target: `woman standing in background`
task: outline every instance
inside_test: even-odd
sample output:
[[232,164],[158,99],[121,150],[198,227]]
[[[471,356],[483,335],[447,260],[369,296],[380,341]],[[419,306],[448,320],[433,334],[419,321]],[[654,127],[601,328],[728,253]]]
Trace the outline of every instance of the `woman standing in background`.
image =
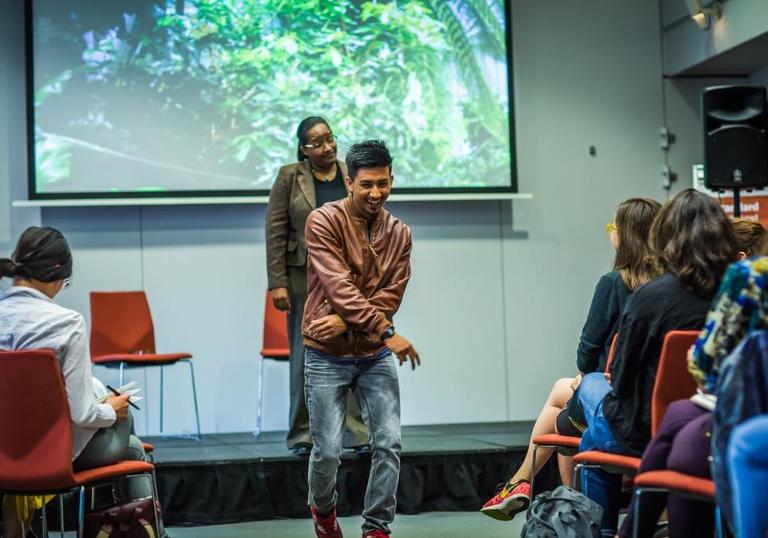
[[[288,334],[290,349],[290,412],[287,446],[297,456],[308,456],[313,445],[309,430],[309,419],[304,397],[304,350],[301,326],[307,293],[306,274],[306,258],[307,254],[304,232],[307,217],[312,210],[328,202],[344,198],[347,194],[344,179],[347,173],[346,165],[336,158],[337,151],[336,138],[326,120],[318,116],[312,116],[301,120],[296,133],[298,139],[297,162],[282,167],[271,190],[266,216],[266,237],[268,286],[276,309],[288,312]],[[362,420],[360,408],[351,391],[347,401],[347,420],[343,446],[363,451],[368,447],[368,431]]]

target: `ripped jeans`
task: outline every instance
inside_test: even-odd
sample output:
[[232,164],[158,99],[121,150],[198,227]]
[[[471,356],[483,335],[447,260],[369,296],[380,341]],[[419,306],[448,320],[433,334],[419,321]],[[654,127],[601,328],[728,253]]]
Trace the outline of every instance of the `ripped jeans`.
[[322,513],[329,513],[337,503],[336,482],[342,446],[348,389],[353,389],[360,404],[364,421],[369,428],[372,459],[362,515],[364,519],[363,532],[379,529],[389,534],[389,524],[394,520],[396,505],[396,494],[399,480],[401,441],[399,384],[393,358],[388,350],[374,357],[363,357],[359,359],[340,359],[307,347],[305,354],[305,395],[309,413],[310,429],[314,444],[310,458],[308,475],[309,489],[308,503]]

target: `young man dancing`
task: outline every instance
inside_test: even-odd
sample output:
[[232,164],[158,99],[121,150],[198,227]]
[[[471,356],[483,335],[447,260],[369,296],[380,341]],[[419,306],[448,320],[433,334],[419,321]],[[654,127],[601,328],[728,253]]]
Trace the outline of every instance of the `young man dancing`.
[[372,459],[363,512],[363,538],[386,538],[390,533],[389,524],[394,520],[400,465],[401,433],[398,376],[390,354],[395,353],[401,365],[409,360],[413,369],[420,364],[419,356],[409,341],[395,331],[393,317],[399,307],[410,276],[411,233],[408,227],[383,208],[393,184],[391,155],[383,141],[369,140],[352,146],[346,156],[348,197],[340,201],[328,203],[310,214],[306,227],[308,295],[303,322],[305,353],[305,392],[314,444],[309,463],[309,502],[317,538],[342,538],[342,533],[336,518],[336,481],[341,451],[348,388],[355,390],[370,432]]

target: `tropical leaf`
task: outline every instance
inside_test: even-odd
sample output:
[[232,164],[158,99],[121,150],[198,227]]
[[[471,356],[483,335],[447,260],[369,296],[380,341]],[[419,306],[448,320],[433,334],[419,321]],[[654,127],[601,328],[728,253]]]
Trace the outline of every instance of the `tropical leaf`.
[[454,52],[457,62],[457,66],[465,83],[470,91],[475,101],[475,109],[482,119],[484,126],[492,136],[502,143],[506,143],[507,133],[505,117],[501,105],[493,95],[486,82],[484,74],[477,60],[471,43],[468,38],[460,21],[449,5],[443,0],[428,0],[429,4],[437,17],[445,27],[447,40]]
[[[458,0],[457,7],[466,7],[474,13],[484,30],[484,36],[490,43],[498,59],[506,59],[506,36],[505,29],[489,5],[487,0]],[[502,17],[505,7],[503,1],[499,7],[502,12]]]

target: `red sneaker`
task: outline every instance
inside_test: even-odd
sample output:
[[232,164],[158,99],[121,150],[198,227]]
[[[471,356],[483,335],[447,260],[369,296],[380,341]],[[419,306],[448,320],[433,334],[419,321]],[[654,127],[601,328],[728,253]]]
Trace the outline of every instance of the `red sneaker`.
[[321,517],[314,506],[311,509],[311,513],[317,538],[343,538],[342,532],[337,520],[335,507],[326,517]]
[[363,534],[363,538],[389,538],[390,535],[389,535],[382,531],[378,529],[374,529],[376,530],[364,532]]
[[497,520],[508,521],[514,518],[514,516],[527,508],[530,500],[531,489],[529,481],[525,480],[520,480],[513,483],[511,481],[506,483],[497,494],[484,505],[481,509],[482,513]]

